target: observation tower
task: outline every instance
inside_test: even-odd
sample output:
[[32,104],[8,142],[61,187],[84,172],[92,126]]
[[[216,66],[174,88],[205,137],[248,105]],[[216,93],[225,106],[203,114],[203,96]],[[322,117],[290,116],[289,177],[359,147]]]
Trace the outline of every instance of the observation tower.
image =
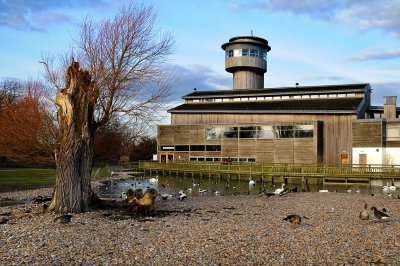
[[268,45],[268,41],[262,38],[253,36],[237,36],[229,39],[229,42],[223,44],[221,47],[225,52],[225,70],[233,74],[233,90],[246,89],[264,89],[264,74],[267,70],[267,54],[272,48]]

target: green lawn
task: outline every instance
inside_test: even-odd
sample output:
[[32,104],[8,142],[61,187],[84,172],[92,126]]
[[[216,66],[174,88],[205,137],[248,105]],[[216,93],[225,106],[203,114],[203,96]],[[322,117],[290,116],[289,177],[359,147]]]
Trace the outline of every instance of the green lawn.
[[[44,169],[22,168],[0,169],[0,191],[11,191],[15,190],[24,189],[44,187],[50,187],[54,186],[55,182],[55,169]],[[110,172],[108,172],[105,168],[93,167],[93,177],[99,177],[110,176]]]

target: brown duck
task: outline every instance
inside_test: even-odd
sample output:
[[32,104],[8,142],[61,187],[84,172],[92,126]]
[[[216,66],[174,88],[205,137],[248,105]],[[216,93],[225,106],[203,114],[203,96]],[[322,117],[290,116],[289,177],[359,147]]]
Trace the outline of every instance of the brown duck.
[[299,225],[301,224],[301,220],[302,218],[309,219],[305,216],[301,217],[301,216],[294,214],[290,215],[289,215],[282,220],[287,221],[288,221],[294,225]]
[[381,220],[385,220],[389,219],[390,216],[384,212],[379,210],[375,207],[374,206],[370,208],[372,209],[370,210],[373,210],[375,218],[380,222]]
[[359,214],[359,218],[362,220],[369,220],[370,216],[369,215],[368,209],[368,205],[369,204],[365,203],[364,210],[362,210]]

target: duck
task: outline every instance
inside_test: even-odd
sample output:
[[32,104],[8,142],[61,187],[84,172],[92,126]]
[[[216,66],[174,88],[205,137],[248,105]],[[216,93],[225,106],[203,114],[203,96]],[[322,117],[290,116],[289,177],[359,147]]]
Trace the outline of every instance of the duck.
[[300,226],[299,225],[301,224],[301,220],[302,218],[309,219],[305,216],[301,217],[301,216],[294,214],[290,214],[292,215],[289,215],[283,219],[283,221],[287,221],[294,225]]
[[381,220],[385,220],[389,219],[390,216],[384,212],[379,210],[375,207],[374,206],[370,208],[372,209],[370,210],[373,210],[375,218],[380,222]]
[[365,203],[364,207],[364,211],[363,209],[359,214],[359,218],[362,220],[369,220],[368,204],[366,203]]
[[200,189],[199,187],[199,193],[206,193],[208,191],[205,189]]
[[329,190],[319,190],[319,193],[329,193]]
[[256,183],[256,181],[255,180],[251,180],[250,178],[249,183],[249,185],[255,185]]
[[280,195],[285,189],[284,188],[285,184],[283,183],[281,187],[281,188],[276,189],[274,192],[275,195]]
[[182,190],[181,192],[180,190],[178,199],[182,201],[187,198],[187,196]]

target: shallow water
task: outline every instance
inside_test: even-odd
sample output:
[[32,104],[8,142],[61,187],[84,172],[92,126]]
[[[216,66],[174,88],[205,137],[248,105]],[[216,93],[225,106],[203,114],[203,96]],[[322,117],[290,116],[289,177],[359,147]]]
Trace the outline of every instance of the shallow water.
[[[255,185],[249,185],[249,180],[231,180],[220,178],[200,178],[182,177],[158,176],[158,182],[153,183],[148,180],[156,176],[135,176],[128,179],[121,178],[120,180],[107,181],[101,186],[95,189],[96,193],[105,198],[121,198],[122,192],[126,192],[129,188],[147,190],[147,188],[154,188],[160,193],[164,193],[177,195],[180,190],[184,190],[187,195],[196,197],[201,196],[212,196],[242,194],[257,194],[261,191],[274,192],[276,188],[281,188],[281,183],[276,183],[256,181]],[[287,184],[284,189],[293,189],[297,187],[298,192],[307,191],[316,192],[323,189],[330,192],[349,193],[371,194],[388,196],[388,194],[384,193],[380,187],[375,187],[352,185],[315,185]],[[397,198],[400,193],[400,188],[392,193],[391,191],[392,196]],[[201,190],[207,190],[207,192],[200,193]],[[350,192],[345,191],[350,189]]]

